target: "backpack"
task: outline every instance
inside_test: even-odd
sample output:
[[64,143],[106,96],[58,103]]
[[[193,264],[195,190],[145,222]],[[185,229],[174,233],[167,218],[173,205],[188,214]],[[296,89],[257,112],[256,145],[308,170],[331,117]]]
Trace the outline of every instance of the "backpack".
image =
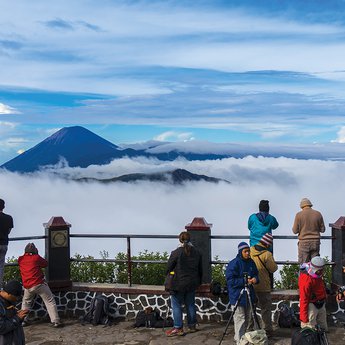
[[150,307],[149,307],[144,310],[139,311],[135,319],[135,322],[133,326],[134,327],[158,328],[170,327],[174,326],[173,325],[173,321],[171,317],[164,319],[161,317],[158,310],[154,310]]
[[300,322],[298,318],[296,317],[295,312],[293,308],[284,303],[283,303],[279,306],[278,315],[278,323],[279,327],[284,328],[300,327]]
[[222,292],[222,290],[221,283],[217,281],[212,281],[210,285],[210,292],[215,296],[220,296]]
[[299,329],[295,331],[292,337],[291,344],[292,345],[324,345],[328,344],[327,336],[326,336],[325,332],[321,330],[316,330],[308,327],[304,327],[306,328]]
[[86,322],[88,322],[94,325],[102,324],[105,325],[110,325],[109,304],[108,299],[106,296],[102,295],[96,295],[91,301],[90,305],[86,313],[83,317],[80,318],[81,323],[83,324]]
[[268,339],[265,330],[261,329],[257,330],[256,330],[249,332],[247,332],[241,337],[239,345],[268,345]]

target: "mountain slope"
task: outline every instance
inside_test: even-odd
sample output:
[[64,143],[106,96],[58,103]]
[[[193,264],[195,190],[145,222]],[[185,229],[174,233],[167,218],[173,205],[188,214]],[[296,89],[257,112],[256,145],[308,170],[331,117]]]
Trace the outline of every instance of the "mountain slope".
[[2,165],[1,167],[11,171],[26,172],[32,172],[40,169],[40,167],[57,164],[61,159],[65,159],[71,167],[86,167],[92,164],[99,165],[109,163],[112,159],[120,157],[138,155],[136,151],[132,149],[121,150],[115,145],[81,126],[63,128],[29,150]]

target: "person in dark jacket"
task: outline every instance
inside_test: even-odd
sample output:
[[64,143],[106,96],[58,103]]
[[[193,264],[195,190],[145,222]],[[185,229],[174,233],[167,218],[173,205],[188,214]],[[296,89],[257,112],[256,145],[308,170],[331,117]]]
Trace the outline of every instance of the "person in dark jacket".
[[0,292],[0,345],[25,345],[25,338],[22,326],[22,321],[27,314],[29,310],[17,310],[16,305],[17,300],[21,296],[22,292],[22,287],[20,282],[14,280],[9,282],[8,282]]
[[261,200],[259,204],[259,212],[251,215],[248,220],[248,228],[250,232],[250,246],[253,246],[259,243],[262,237],[267,233],[272,233],[272,230],[276,229],[279,225],[275,217],[269,213],[270,208],[269,207],[269,200]]
[[179,234],[180,247],[173,251],[171,253],[167,266],[167,274],[173,272],[174,278],[170,292],[171,296],[171,302],[173,313],[174,327],[166,332],[167,337],[184,335],[183,326],[183,322],[182,305],[185,305],[187,314],[188,332],[196,332],[196,316],[195,293],[197,287],[201,284],[202,276],[202,261],[200,252],[193,246],[190,240],[190,234],[186,231]]
[[234,333],[235,331],[234,339],[237,345],[239,344],[241,338],[244,334],[251,316],[250,315],[250,306],[245,293],[240,297],[241,290],[245,288],[245,274],[247,274],[251,301],[254,306],[256,297],[255,296],[255,292],[252,285],[258,283],[259,281],[257,268],[250,256],[250,246],[245,242],[241,242],[238,246],[238,253],[235,259],[230,261],[226,269],[226,278],[230,304],[233,309],[238,299],[239,301],[237,308],[234,314]]
[[[54,296],[46,282],[42,269],[48,266],[48,262],[38,254],[38,250],[34,244],[35,243],[28,243],[25,248],[25,253],[17,259],[24,288],[24,295],[22,303],[22,307],[29,310],[33,299],[37,294],[41,297],[47,309],[51,322],[54,327],[60,327],[63,325],[60,321]],[[24,325],[28,324],[26,319]]]
[[3,211],[5,207],[5,201],[2,199],[0,199],[0,287],[2,287],[3,283],[3,279],[4,269],[5,259],[8,247],[8,236],[12,229],[14,225],[13,224],[13,220],[12,216],[9,215],[4,213]]
[[[341,286],[336,296],[336,300],[339,302],[343,299],[345,298],[345,286]],[[342,263],[343,274],[345,274],[345,258],[344,260],[343,258]]]

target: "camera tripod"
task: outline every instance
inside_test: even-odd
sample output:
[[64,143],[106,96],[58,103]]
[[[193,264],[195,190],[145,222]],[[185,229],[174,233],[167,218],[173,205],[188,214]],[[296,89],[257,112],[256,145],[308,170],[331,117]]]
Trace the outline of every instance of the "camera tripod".
[[235,312],[238,306],[242,296],[244,294],[246,295],[246,299],[249,304],[251,316],[252,316],[254,324],[254,329],[260,329],[259,322],[256,314],[254,305],[253,304],[251,299],[248,281],[248,275],[244,274],[245,285],[243,289],[240,292],[240,294],[235,304],[230,316],[223,333],[219,343],[219,345],[221,345],[226,334],[229,326],[233,318]]

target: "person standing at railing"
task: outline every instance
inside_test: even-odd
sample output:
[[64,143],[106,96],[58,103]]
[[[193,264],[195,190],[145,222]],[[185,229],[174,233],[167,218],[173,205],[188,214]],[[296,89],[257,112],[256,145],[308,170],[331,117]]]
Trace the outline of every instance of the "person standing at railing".
[[261,200],[259,204],[259,212],[251,215],[248,220],[248,228],[250,232],[250,245],[251,247],[259,243],[262,237],[267,233],[272,233],[272,230],[276,229],[279,225],[277,219],[269,213],[270,208],[268,200]]
[[[46,282],[42,269],[48,266],[48,262],[38,254],[38,250],[34,244],[35,243],[28,243],[25,248],[25,253],[17,259],[24,288],[24,294],[22,304],[22,309],[30,309],[33,298],[37,295],[41,297],[47,309],[53,327],[61,327],[62,323],[60,321],[54,296]],[[27,321],[26,319],[23,325],[26,325]]]
[[320,234],[325,232],[325,228],[324,221],[322,215],[319,211],[312,209],[312,205],[311,201],[307,198],[303,198],[300,203],[300,207],[302,210],[296,214],[292,230],[294,234],[298,234],[298,261],[300,264],[310,262],[313,257],[320,255]]
[[178,336],[182,336],[185,334],[183,328],[183,320],[182,305],[185,305],[186,309],[188,328],[187,332],[192,333],[196,331],[196,325],[197,321],[196,316],[195,293],[196,289],[201,283],[203,273],[202,270],[202,257],[200,252],[192,244],[190,240],[190,234],[186,231],[182,231],[179,236],[180,247],[173,251],[172,251],[167,264],[167,274],[173,273],[174,279],[173,277],[172,285],[170,290],[172,310],[173,310],[174,327],[166,332],[167,337]]
[[13,220],[12,216],[9,215],[4,213],[3,211],[5,207],[5,201],[2,199],[0,199],[0,287],[4,286],[3,285],[3,279],[4,271],[5,259],[8,247],[8,236],[11,231],[13,227]]

